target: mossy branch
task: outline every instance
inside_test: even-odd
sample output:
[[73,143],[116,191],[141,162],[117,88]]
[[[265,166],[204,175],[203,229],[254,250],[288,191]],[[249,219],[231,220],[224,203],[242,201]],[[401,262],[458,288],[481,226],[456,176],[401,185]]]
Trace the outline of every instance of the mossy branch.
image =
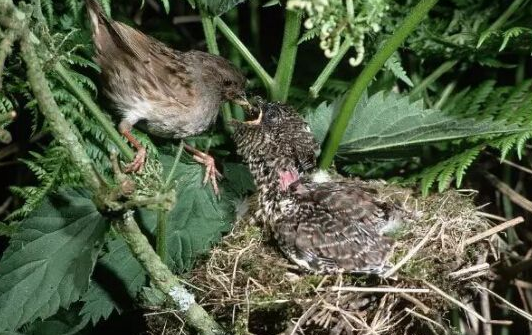
[[141,231],[133,216],[133,212],[130,211],[125,214],[123,222],[116,222],[115,226],[124,238],[133,254],[140,263],[149,274],[153,284],[172,299],[180,312],[184,315],[187,325],[192,326],[200,335],[208,335],[225,334],[222,329],[202,307],[195,302],[194,296],[187,291],[178,279],[161,260],[159,256],[154,251],[146,237]]
[[70,124],[60,112],[44,74],[42,70],[42,66],[30,39],[30,31],[26,27],[22,34],[21,43],[21,55],[27,67],[27,71],[28,81],[42,113],[48,122],[52,133],[62,146],[68,149],[72,160],[78,167],[85,181],[91,189],[99,191],[104,185],[102,180],[94,168],[91,160],[84,149],[75,133],[71,128]]
[[[92,162],[71,125],[60,112],[42,68],[42,65],[33,43],[36,40],[27,26],[31,19],[29,15],[21,11],[13,4],[12,0],[0,0],[0,24],[19,33],[21,37],[21,55],[27,67],[28,82],[37,101],[39,108],[49,124],[50,131],[63,147],[67,149],[73,162],[80,170],[89,188],[96,194],[103,194],[107,187],[94,168]],[[133,216],[133,212],[129,211],[125,214],[123,222],[115,223],[116,228],[124,238],[132,252],[146,270],[152,282],[172,299],[179,311],[183,313],[186,323],[202,335],[215,335],[224,333],[220,327],[204,309],[194,301],[194,297],[181,284],[178,279],[159,258],[146,237],[140,230]],[[55,69],[62,73],[64,68],[59,67]]]
[[11,54],[12,50],[12,46],[14,42],[17,37],[14,30],[9,29],[3,33],[1,37],[2,37],[2,39],[0,43],[0,92],[2,89],[2,79],[5,62],[8,56]]
[[357,104],[369,84],[380,70],[386,61],[401,45],[413,30],[417,28],[419,24],[426,16],[429,11],[439,0],[421,0],[411,11],[402,24],[375,55],[370,61],[357,78],[348,92],[339,113],[331,127],[329,133],[329,137],[326,143],[320,162],[320,169],[327,169],[332,163],[346,129],[354,113]]

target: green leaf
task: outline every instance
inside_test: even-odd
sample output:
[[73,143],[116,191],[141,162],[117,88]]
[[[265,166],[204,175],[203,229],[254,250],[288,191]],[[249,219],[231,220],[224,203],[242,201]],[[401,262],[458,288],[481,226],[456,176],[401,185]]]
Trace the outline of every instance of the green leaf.
[[[176,207],[168,214],[167,233],[167,241],[170,266],[179,272],[190,270],[197,256],[208,251],[213,243],[217,242],[221,238],[221,234],[229,230],[234,218],[234,200],[237,196],[236,192],[229,187],[230,183],[226,180],[220,184],[221,195],[219,200],[215,196],[210,185],[203,185],[205,169],[201,164],[188,164],[181,162],[177,166],[175,175],[176,189]],[[141,213],[142,222],[151,229],[155,229],[156,213],[144,210]],[[171,155],[161,155],[160,159],[167,174],[175,160]]]
[[255,191],[255,187],[253,178],[247,166],[242,164],[232,163],[225,163],[224,166],[224,175],[227,182],[223,184],[226,185],[239,194],[245,195],[244,194]]
[[[97,272],[100,268],[105,275],[103,280],[117,284],[109,289],[96,281],[92,281],[89,289],[81,299],[85,303],[80,313],[86,321],[90,319],[94,325],[101,319],[107,319],[112,312],[116,310],[120,313],[122,309],[119,301],[114,298],[117,294],[119,289],[125,290],[125,294],[132,300],[136,298],[142,287],[146,282],[146,273],[138,261],[131,253],[129,248],[125,242],[120,236],[107,243],[108,252],[103,257],[98,260]],[[110,293],[114,291],[114,296]]]
[[388,59],[385,63],[385,67],[393,73],[395,77],[396,77],[408,85],[408,86],[413,87],[414,85],[410,78],[409,78],[400,61],[399,57],[396,52],[393,56]]
[[170,10],[170,5],[169,0],[161,0],[162,3],[165,10],[166,14],[168,14]]
[[46,318],[56,313],[60,307],[66,308],[86,291],[96,258],[100,249],[99,244],[103,238],[108,225],[105,219],[100,215],[87,192],[72,190],[63,190],[49,197],[26,219],[20,223],[19,229],[13,236],[0,262],[0,330],[14,330],[26,323],[39,318]]
[[204,9],[211,15],[216,16],[223,14],[227,12],[239,4],[247,0],[194,0],[195,4],[198,4]]
[[[422,101],[410,103],[408,97],[402,97],[397,94],[391,93],[386,95],[380,91],[369,98],[363,97],[356,108],[355,117],[348,126],[343,138],[338,152],[340,156],[353,154],[404,149],[408,147],[423,145],[423,144],[468,138],[475,136],[513,133],[519,130],[518,125],[508,125],[505,120],[495,121],[490,117],[479,119],[446,113],[438,110],[424,109]],[[307,120],[318,141],[322,142],[332,121],[340,106],[342,100],[338,100],[329,105],[322,103],[315,112],[307,115]]]

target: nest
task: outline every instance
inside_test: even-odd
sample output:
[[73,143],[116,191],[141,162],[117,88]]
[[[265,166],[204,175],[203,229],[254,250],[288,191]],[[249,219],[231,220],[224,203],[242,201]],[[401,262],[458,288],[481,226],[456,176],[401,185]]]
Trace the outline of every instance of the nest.
[[483,322],[490,322],[468,306],[483,287],[479,284],[490,274],[488,262],[497,260],[503,240],[496,234],[506,228],[492,225],[485,217],[480,215],[472,200],[473,192],[451,191],[425,198],[415,197],[411,191],[372,181],[371,186],[377,188],[381,198],[394,201],[417,217],[404,225],[393,234],[397,242],[392,260],[393,266],[382,277],[351,275],[312,275],[304,272],[285,259],[261,227],[252,224],[249,219],[240,219],[231,232],[191,274],[188,280],[195,291],[198,301],[229,329],[234,329],[234,334],[310,334],[350,335],[355,334],[440,334],[453,332],[443,316],[452,308],[460,307]]

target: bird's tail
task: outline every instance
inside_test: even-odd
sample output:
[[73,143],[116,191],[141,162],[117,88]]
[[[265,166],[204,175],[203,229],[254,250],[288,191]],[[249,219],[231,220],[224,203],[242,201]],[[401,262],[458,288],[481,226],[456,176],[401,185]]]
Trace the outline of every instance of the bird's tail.
[[87,11],[89,18],[91,26],[92,32],[92,37],[94,42],[97,49],[101,50],[105,45],[106,41],[110,37],[110,33],[109,29],[111,24],[110,19],[106,16],[100,3],[96,0],[85,0]]

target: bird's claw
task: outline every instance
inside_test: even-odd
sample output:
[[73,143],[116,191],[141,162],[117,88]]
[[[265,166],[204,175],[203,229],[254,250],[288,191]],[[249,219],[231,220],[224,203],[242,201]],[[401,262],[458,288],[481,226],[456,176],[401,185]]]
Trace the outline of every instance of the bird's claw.
[[133,161],[127,165],[126,166],[124,171],[127,173],[135,173],[142,172],[145,162],[147,153],[145,148],[139,148],[137,152]]
[[196,153],[193,157],[194,160],[201,164],[205,165],[206,169],[205,174],[203,181],[203,185],[205,185],[209,182],[212,184],[215,195],[219,197],[219,190],[217,182],[217,179],[221,178],[222,174],[218,171],[216,167],[214,158],[208,154],[202,153]]

